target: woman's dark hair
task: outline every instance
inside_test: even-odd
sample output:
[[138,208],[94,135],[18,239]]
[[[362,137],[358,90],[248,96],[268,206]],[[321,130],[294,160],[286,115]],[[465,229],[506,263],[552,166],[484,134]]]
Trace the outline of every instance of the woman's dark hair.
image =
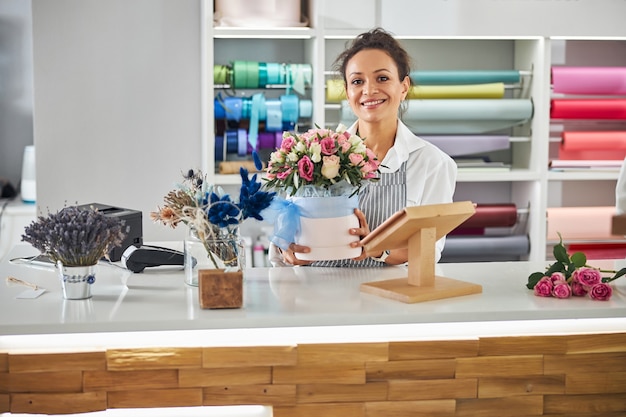
[[411,60],[407,52],[393,36],[393,35],[381,28],[375,28],[367,32],[358,35],[351,43],[336,59],[333,65],[334,70],[338,72],[346,83],[345,69],[349,60],[360,51],[368,49],[375,49],[384,51],[393,59],[398,69],[399,80],[403,80],[405,76],[409,76],[411,68]]

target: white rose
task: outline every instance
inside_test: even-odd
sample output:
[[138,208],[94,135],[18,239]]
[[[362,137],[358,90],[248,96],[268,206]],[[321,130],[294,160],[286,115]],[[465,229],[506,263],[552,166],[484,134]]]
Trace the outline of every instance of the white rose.
[[321,147],[320,143],[316,142],[310,145],[309,151],[312,162],[317,163],[321,161]]

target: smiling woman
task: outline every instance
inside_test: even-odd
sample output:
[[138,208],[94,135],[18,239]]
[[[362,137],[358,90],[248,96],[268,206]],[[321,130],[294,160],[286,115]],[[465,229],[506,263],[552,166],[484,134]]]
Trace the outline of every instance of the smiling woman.
[[[342,77],[348,102],[357,119],[347,131],[364,139],[366,146],[372,150],[380,163],[380,180],[363,187],[358,196],[358,208],[355,213],[359,219],[359,226],[349,230],[350,234],[362,239],[392,215],[407,206],[451,203],[455,187],[457,170],[455,162],[447,155],[433,145],[413,134],[399,118],[400,110],[411,86],[410,71],[410,57],[400,43],[388,32],[378,27],[356,37],[348,48],[339,55],[335,63],[335,68]],[[408,261],[407,249],[395,249],[371,254],[362,249],[360,256],[352,259],[314,262],[314,266],[382,266],[388,264],[401,264]],[[312,264],[296,257],[295,252],[306,252],[311,248],[293,243],[280,253],[272,247],[271,260],[274,266]],[[445,242],[444,237],[437,242],[436,257],[438,261]],[[355,248],[363,247],[362,240],[352,243]]]

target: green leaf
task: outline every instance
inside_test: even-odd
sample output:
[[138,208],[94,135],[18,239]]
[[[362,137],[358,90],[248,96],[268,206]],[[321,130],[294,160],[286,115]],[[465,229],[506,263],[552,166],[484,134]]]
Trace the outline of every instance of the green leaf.
[[609,278],[603,278],[602,281],[605,282],[610,282],[619,278],[622,276],[626,275],[626,268],[623,268],[618,271],[617,271],[613,277]]
[[587,259],[585,254],[581,252],[577,252],[572,255],[571,256],[571,261],[575,266],[577,269],[586,265]]
[[550,266],[546,271],[544,275],[549,276],[553,274],[551,273],[558,272],[566,272],[566,270],[565,265],[559,262],[556,262]]
[[540,272],[536,272],[531,274],[528,278],[527,288],[529,289],[533,289],[536,285],[545,275],[545,274]]
[[565,264],[569,264],[570,260],[565,247],[560,243],[556,245],[555,245],[553,249],[553,254],[556,260],[560,262]]

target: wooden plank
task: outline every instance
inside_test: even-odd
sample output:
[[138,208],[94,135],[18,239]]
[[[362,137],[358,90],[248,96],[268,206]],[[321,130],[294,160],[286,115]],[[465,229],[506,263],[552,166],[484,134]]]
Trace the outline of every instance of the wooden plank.
[[546,375],[551,374],[575,374],[599,372],[626,372],[626,352],[623,353],[593,353],[557,355],[546,355],[544,359],[544,371]]
[[0,412],[4,413],[10,411],[10,398],[9,394],[0,394]]
[[388,386],[387,382],[371,382],[364,384],[306,384],[298,385],[297,390],[297,399],[298,403],[318,403],[368,401],[383,401],[387,399]]
[[427,400],[421,401],[369,402],[365,404],[367,417],[430,417],[435,416],[440,417],[455,416],[455,410],[456,404],[455,400]]
[[544,354],[562,354],[566,353],[569,336],[517,336],[515,337],[496,337],[480,338],[479,347],[479,355],[484,356],[494,356],[501,355],[505,356],[518,355],[525,355],[530,352],[534,352]]
[[167,407],[177,407],[202,406],[202,388],[188,388],[186,389],[143,390],[133,390],[110,392],[108,394],[108,404],[109,408],[144,408]]
[[568,342],[567,353],[592,353],[615,352],[626,352],[626,333],[615,333],[613,334],[574,335],[569,337]]
[[26,392],[81,392],[83,387],[82,382],[82,373],[79,371],[66,371],[62,372],[55,372],[25,373],[9,374],[9,390],[11,393]]
[[412,381],[410,380],[395,380],[389,381],[389,390],[388,399],[395,401],[430,400],[466,398],[477,398],[478,380],[474,378],[465,378],[463,379],[448,379]]
[[361,284],[360,288],[362,292],[368,293],[406,303],[414,303],[444,299],[482,293],[482,286],[477,284],[439,276],[435,276],[433,286],[417,286],[409,284],[407,278],[402,278],[379,281],[375,281]]
[[8,353],[0,353],[0,373],[4,372],[8,372]]
[[297,352],[297,356],[298,364],[337,364],[360,363],[376,361],[388,361],[388,343],[364,343],[330,344],[306,344],[298,345]]
[[366,371],[367,381],[398,379],[449,379],[454,378],[456,370],[456,359],[435,359],[433,360],[415,360],[405,361],[379,362],[371,362],[366,364]]
[[1,372],[3,373],[0,373],[0,393],[8,393],[9,391],[9,373],[5,372]]
[[97,352],[52,353],[40,354],[10,354],[8,358],[8,365],[11,373],[53,371],[78,370],[106,370],[106,358],[104,350]]
[[510,377],[484,377],[479,379],[479,383],[478,398],[491,398],[524,395],[564,394],[566,390],[565,375],[552,375],[554,376]]
[[544,405],[544,414],[553,414],[562,413],[568,415],[577,415],[577,413],[595,413],[595,414],[611,412],[621,412],[626,414],[626,393],[620,394],[601,394],[579,395],[551,395],[545,396]]
[[259,346],[251,347],[243,346],[241,347],[217,347],[203,348],[202,353],[202,367],[207,368],[239,367],[262,366],[287,365],[295,365],[297,362],[297,348],[294,346]]
[[252,405],[257,404],[278,406],[296,405],[296,385],[276,385],[264,384],[262,385],[227,386],[215,387],[206,387],[202,389],[204,406],[229,405]]
[[273,370],[273,384],[326,384],[330,383],[341,384],[363,384],[366,382],[364,365],[353,364],[339,365],[327,364],[321,365],[276,366]]
[[174,388],[178,387],[178,372],[175,370],[148,370],[144,371],[85,371],[83,377],[84,391],[99,391],[97,390],[110,391],[138,390],[153,389],[161,389]]
[[11,413],[46,414],[62,414],[83,413],[107,410],[107,393],[99,391],[98,392],[45,394],[37,393],[13,394],[11,397]]
[[509,417],[532,416],[539,416],[543,415],[543,396],[538,395],[532,396],[518,396],[502,398],[470,399],[458,399],[455,417]]
[[543,357],[540,355],[529,355],[527,356],[490,356],[471,358],[461,358],[457,359],[456,378],[479,377],[490,376],[543,375]]
[[273,417],[358,417],[365,417],[365,405],[362,403],[330,403],[326,404],[302,404],[291,407],[278,406],[273,408]]
[[106,357],[107,369],[111,371],[124,370],[172,369],[191,368],[200,368],[202,365],[202,348],[154,348],[138,349],[134,348],[132,349],[114,349],[106,351]]
[[596,372],[594,373],[584,373],[568,374],[565,379],[565,394],[591,394],[614,393],[626,393],[626,372]]
[[435,359],[478,356],[479,340],[452,340],[448,341],[426,341],[404,342],[389,342],[389,360],[394,361],[417,359]]
[[179,372],[179,383],[181,387],[197,387],[241,385],[269,384],[272,380],[272,367],[246,367],[244,368],[230,368],[216,369],[207,368],[199,369],[181,369]]

